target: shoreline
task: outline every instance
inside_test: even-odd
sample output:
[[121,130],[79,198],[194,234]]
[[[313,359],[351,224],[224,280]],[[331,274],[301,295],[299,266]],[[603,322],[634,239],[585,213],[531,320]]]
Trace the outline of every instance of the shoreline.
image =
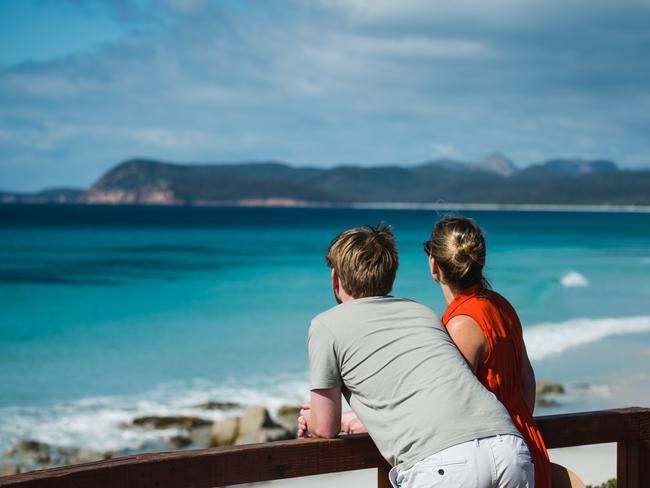
[[269,199],[265,200],[242,200],[214,202],[198,201],[189,203],[175,202],[51,202],[44,201],[14,202],[0,199],[0,206],[59,206],[68,207],[79,206],[90,207],[94,206],[101,207],[210,207],[233,208],[279,208],[324,209],[376,210],[452,211],[457,210],[505,212],[538,212],[579,213],[650,213],[650,205],[618,204],[548,204],[526,203],[519,204],[509,203],[469,203],[451,202],[447,203],[395,202],[365,202],[361,203],[349,202],[317,202],[282,199]]

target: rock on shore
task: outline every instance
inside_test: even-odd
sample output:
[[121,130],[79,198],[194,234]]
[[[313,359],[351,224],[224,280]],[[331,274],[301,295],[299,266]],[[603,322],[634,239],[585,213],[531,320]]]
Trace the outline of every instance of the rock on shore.
[[285,428],[272,420],[267,410],[261,406],[252,406],[247,408],[241,417],[230,417],[214,423],[210,442],[210,446],[218,446],[264,442],[289,439],[295,436],[293,432]]
[[542,381],[536,384],[536,397],[535,406],[539,408],[547,408],[559,406],[560,402],[554,398],[549,398],[549,396],[555,396],[565,394],[565,387],[561,384],[548,381]]
[[[120,425],[121,428],[148,431],[157,430],[176,429],[176,432],[167,439],[160,442],[143,441],[140,452],[160,450],[166,445],[171,449],[183,449],[193,446],[198,447],[221,446],[240,444],[269,442],[294,438],[296,434],[297,420],[300,410],[299,406],[284,405],[276,413],[276,421],[272,418],[268,410],[262,406],[248,406],[241,416],[231,416],[215,422],[204,418],[191,416],[145,416],[136,418],[127,424]],[[105,459],[134,452],[130,450],[117,452],[101,452],[71,447],[51,445],[34,439],[25,439],[3,454],[9,463],[1,466],[0,475],[15,474],[22,471],[60,465],[75,464]],[[240,408],[240,404],[229,402],[208,402],[197,406],[197,408],[226,410]]]
[[75,464],[112,458],[113,452],[100,452],[72,447],[54,446],[34,440],[25,440],[20,442],[13,448],[3,454],[8,457],[22,460],[32,464],[41,465],[60,465]]
[[0,477],[5,476],[9,476],[17,474],[19,474],[23,471],[21,467],[22,466],[20,466],[16,464],[3,464],[5,465],[0,465]]
[[243,408],[241,404],[234,402],[209,401],[208,401],[200,404],[194,405],[193,408],[205,410],[230,410],[239,408]]
[[170,428],[189,429],[210,425],[211,421],[206,419],[190,416],[147,416],[136,418],[132,421],[132,426],[154,429],[166,429]]

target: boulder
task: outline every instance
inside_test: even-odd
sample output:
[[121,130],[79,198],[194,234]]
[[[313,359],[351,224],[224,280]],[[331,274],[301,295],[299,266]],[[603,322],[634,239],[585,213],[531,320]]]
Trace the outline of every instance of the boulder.
[[38,464],[46,464],[51,461],[50,452],[50,445],[34,440],[23,440],[16,445],[10,450],[5,453],[8,457],[15,457],[31,461]]
[[165,429],[172,428],[191,429],[207,425],[211,425],[212,421],[192,416],[147,416],[134,419],[131,426],[153,429]]
[[252,406],[247,408],[242,417],[240,422],[238,435],[235,444],[240,444],[266,442],[288,439],[295,437],[292,433],[276,423],[272,420],[266,408],[259,406]]
[[541,408],[548,408],[558,406],[561,404],[559,402],[553,399],[543,398],[545,397],[539,397],[541,398],[537,398],[535,402],[535,406]]
[[230,445],[234,444],[240,432],[240,425],[241,419],[238,417],[230,417],[214,423],[212,427],[209,445],[212,447]]
[[278,427],[271,418],[267,409],[261,406],[250,406],[245,411],[241,419],[239,430],[239,435],[244,436],[254,434],[260,431],[261,429],[266,428]]
[[263,406],[251,406],[246,409],[242,417],[230,417],[214,423],[212,429],[210,441],[210,447],[237,444],[257,443],[288,439],[295,437],[293,430],[288,430],[274,422],[271,418],[268,411]]
[[86,449],[82,449],[71,447],[55,447],[51,449],[51,458],[54,463],[64,465],[85,463],[107,459],[109,459],[113,456],[111,452],[100,452]]
[[182,449],[192,444],[193,440],[189,437],[184,436],[180,435],[176,435],[169,438],[167,442],[168,446],[173,449]]
[[243,407],[239,404],[234,402],[209,401],[204,403],[198,404],[193,406],[193,408],[205,410],[230,410]]
[[273,427],[263,428],[253,433],[243,434],[245,435],[240,434],[237,438],[235,442],[236,445],[255,443],[260,443],[291,439],[295,437],[292,433],[279,426],[277,427]]
[[53,446],[34,440],[26,440],[20,442],[12,449],[4,454],[9,457],[13,457],[40,465],[62,465],[77,464],[112,458],[112,452],[100,452],[72,447]]
[[547,381],[543,381],[538,383],[536,389],[537,395],[560,394],[564,394],[565,390],[562,384]]
[[297,421],[300,414],[301,407],[293,405],[283,405],[277,410],[276,415],[276,422],[282,427],[289,432],[290,432],[295,436],[297,432]]
[[19,465],[15,464],[5,464],[1,466],[0,467],[0,477],[5,476],[9,476],[21,473],[22,469]]
[[194,429],[190,429],[187,433],[193,444],[203,447],[210,447],[211,443],[211,438],[213,425],[209,425],[200,427]]

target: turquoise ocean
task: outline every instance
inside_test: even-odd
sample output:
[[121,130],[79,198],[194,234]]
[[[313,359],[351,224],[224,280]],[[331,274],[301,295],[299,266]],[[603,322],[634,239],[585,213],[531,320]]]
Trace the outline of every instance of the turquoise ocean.
[[[261,208],[39,205],[0,205],[0,454],[27,437],[58,445],[101,450],[148,449],[169,432],[136,432],[118,427],[138,416],[182,414],[221,417],[221,411],[199,412],[191,406],[210,400],[266,405],[270,410],[308,397],[306,335],[311,317],[334,305],[324,254],[333,236],[349,227],[384,222],[393,226],[400,250],[400,266],[393,295],[416,299],[442,314],[445,305],[437,285],[430,278],[422,245],[442,211],[327,208]],[[465,211],[458,213],[475,218],[486,229],[488,244],[487,275],[495,289],[511,300],[523,322],[527,346],[539,380],[562,382],[568,388],[555,407],[539,410],[538,414],[627,406],[637,400],[636,381],[647,379],[650,361],[650,213],[583,212]]]

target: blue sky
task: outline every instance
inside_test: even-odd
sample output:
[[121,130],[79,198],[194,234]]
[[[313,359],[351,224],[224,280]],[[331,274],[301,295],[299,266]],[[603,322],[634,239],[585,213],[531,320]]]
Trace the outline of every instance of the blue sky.
[[650,167],[650,3],[646,0],[457,0],[453,1],[403,0],[1,0],[0,5],[0,189],[31,190],[55,186],[88,186],[115,163],[137,156],[184,162],[222,162],[256,160],[282,160],[298,165],[331,166],[337,164],[412,164],[442,157],[475,160],[495,151],[506,154],[520,166],[559,156],[613,159],[625,168]]

